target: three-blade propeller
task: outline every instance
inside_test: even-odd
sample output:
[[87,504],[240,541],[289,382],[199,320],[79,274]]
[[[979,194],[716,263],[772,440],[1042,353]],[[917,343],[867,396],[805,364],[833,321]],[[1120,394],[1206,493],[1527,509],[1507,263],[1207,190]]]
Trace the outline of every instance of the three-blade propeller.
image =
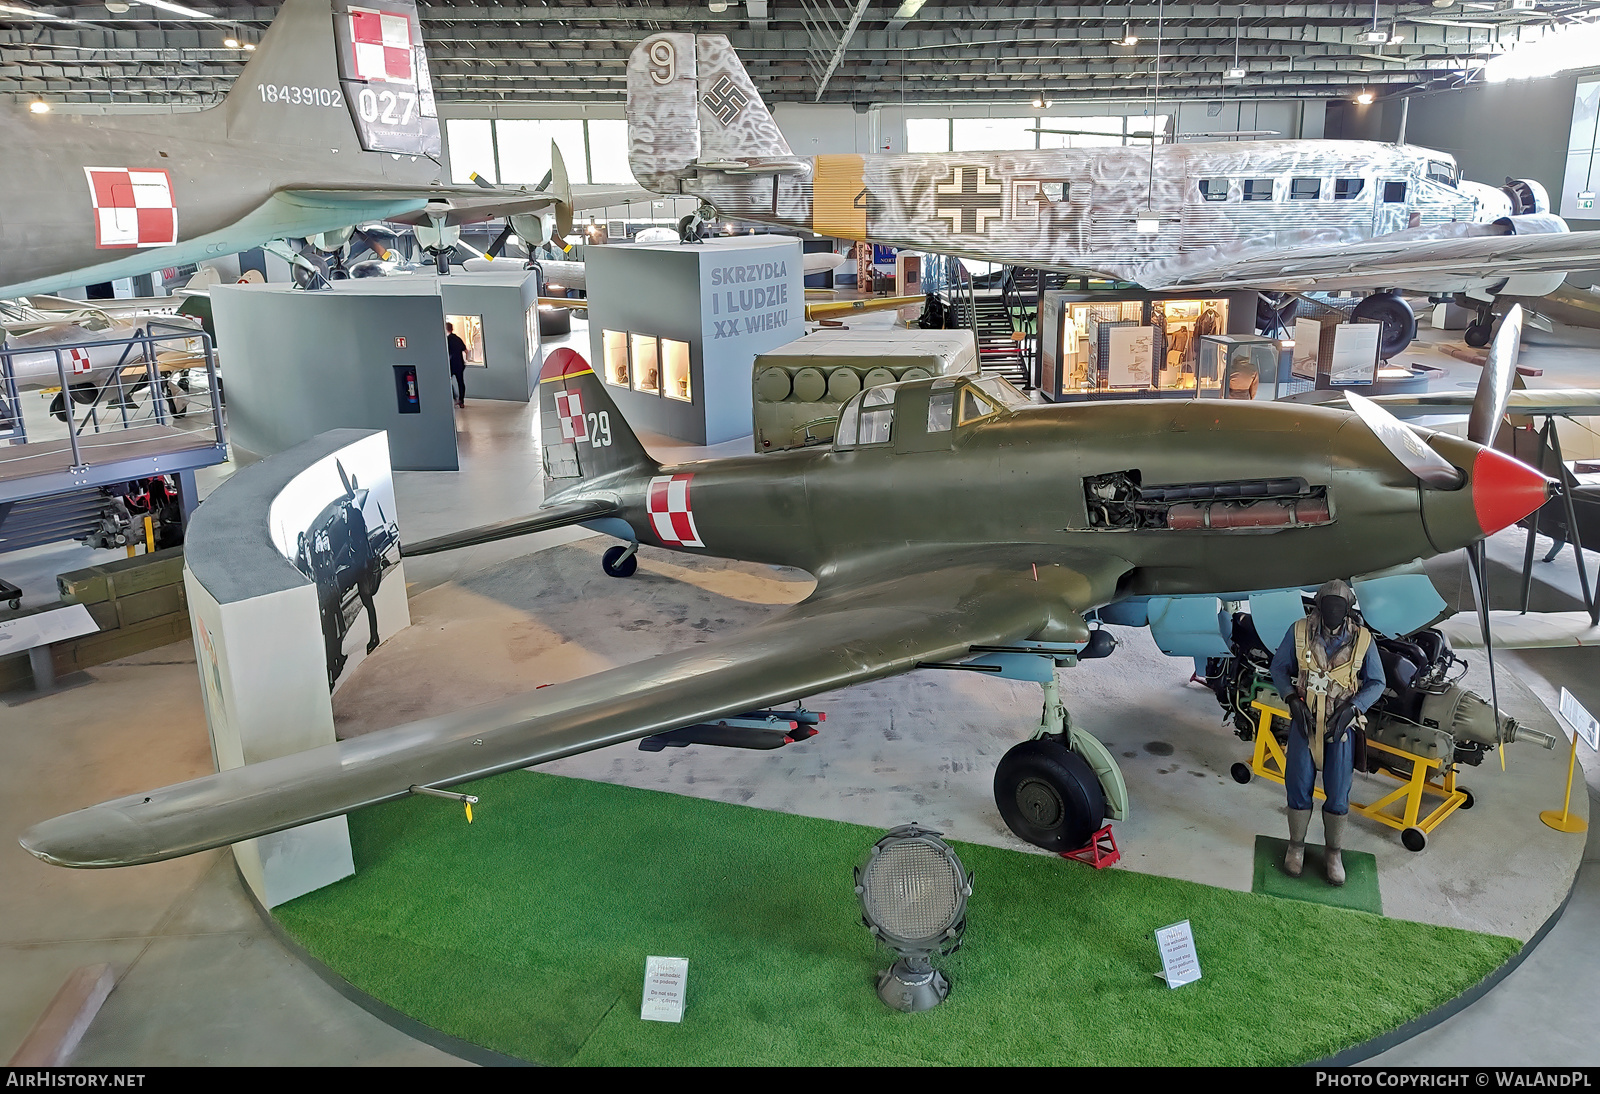
[[[1523,320],[1521,305],[1514,305],[1502,320],[1485,362],[1468,423],[1467,438],[1477,444],[1491,447],[1507,407],[1516,370]],[[1427,445],[1417,433],[1376,403],[1352,392],[1345,392],[1348,403],[1389,452],[1428,487],[1447,490],[1462,487],[1467,476]],[[1489,671],[1492,707],[1498,728],[1500,714],[1490,626],[1485,540],[1481,539],[1466,550]]]

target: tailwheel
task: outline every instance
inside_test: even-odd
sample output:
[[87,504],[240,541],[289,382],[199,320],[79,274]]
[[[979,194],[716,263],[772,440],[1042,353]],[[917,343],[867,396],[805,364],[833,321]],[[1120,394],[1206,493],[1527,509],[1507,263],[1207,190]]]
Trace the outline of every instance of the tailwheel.
[[1469,347],[1480,348],[1487,346],[1491,340],[1492,332],[1492,323],[1486,322],[1472,322],[1465,330],[1463,337],[1465,342]]
[[602,567],[605,573],[615,578],[627,578],[637,571],[637,543],[625,546],[615,546],[607,550],[602,557]]
[[997,768],[994,785],[996,805],[1010,830],[1022,840],[1057,853],[1081,849],[1104,823],[1107,803],[1099,779],[1086,761],[1057,740],[1042,738],[1024,742],[1007,751]]

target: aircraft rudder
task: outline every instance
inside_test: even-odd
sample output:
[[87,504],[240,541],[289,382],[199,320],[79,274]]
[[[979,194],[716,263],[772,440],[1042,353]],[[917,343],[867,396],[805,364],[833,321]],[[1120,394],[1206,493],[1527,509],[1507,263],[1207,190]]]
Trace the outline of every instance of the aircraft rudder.
[[539,399],[542,449],[546,476],[561,488],[620,471],[653,472],[659,466],[646,452],[605,388],[603,381],[581,354],[564,346],[548,352],[539,376]]
[[641,186],[656,193],[680,193],[680,172],[686,171],[700,156],[700,137],[696,91],[695,35],[687,33],[659,33],[642,40],[631,52],[627,67],[627,112],[630,170]]

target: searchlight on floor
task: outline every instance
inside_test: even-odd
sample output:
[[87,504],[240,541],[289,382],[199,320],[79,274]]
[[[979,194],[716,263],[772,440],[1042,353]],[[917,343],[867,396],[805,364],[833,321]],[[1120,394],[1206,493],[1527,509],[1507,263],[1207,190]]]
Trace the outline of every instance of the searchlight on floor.
[[949,981],[930,964],[932,954],[948,955],[960,946],[965,927],[965,907],[972,890],[972,877],[940,834],[914,824],[895,827],[871,849],[864,863],[854,869],[855,891],[861,902],[863,921],[876,939],[897,952],[899,959],[878,977],[877,995],[888,1007],[905,1012],[925,1011],[938,1005],[949,994]]

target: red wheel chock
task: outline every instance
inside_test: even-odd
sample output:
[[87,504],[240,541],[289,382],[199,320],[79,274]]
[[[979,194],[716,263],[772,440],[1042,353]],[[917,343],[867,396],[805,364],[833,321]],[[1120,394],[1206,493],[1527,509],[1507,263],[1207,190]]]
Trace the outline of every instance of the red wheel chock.
[[1085,863],[1097,869],[1103,869],[1112,865],[1119,861],[1121,856],[1116,844],[1111,826],[1107,824],[1096,832],[1085,846],[1074,851],[1060,852],[1061,857]]

